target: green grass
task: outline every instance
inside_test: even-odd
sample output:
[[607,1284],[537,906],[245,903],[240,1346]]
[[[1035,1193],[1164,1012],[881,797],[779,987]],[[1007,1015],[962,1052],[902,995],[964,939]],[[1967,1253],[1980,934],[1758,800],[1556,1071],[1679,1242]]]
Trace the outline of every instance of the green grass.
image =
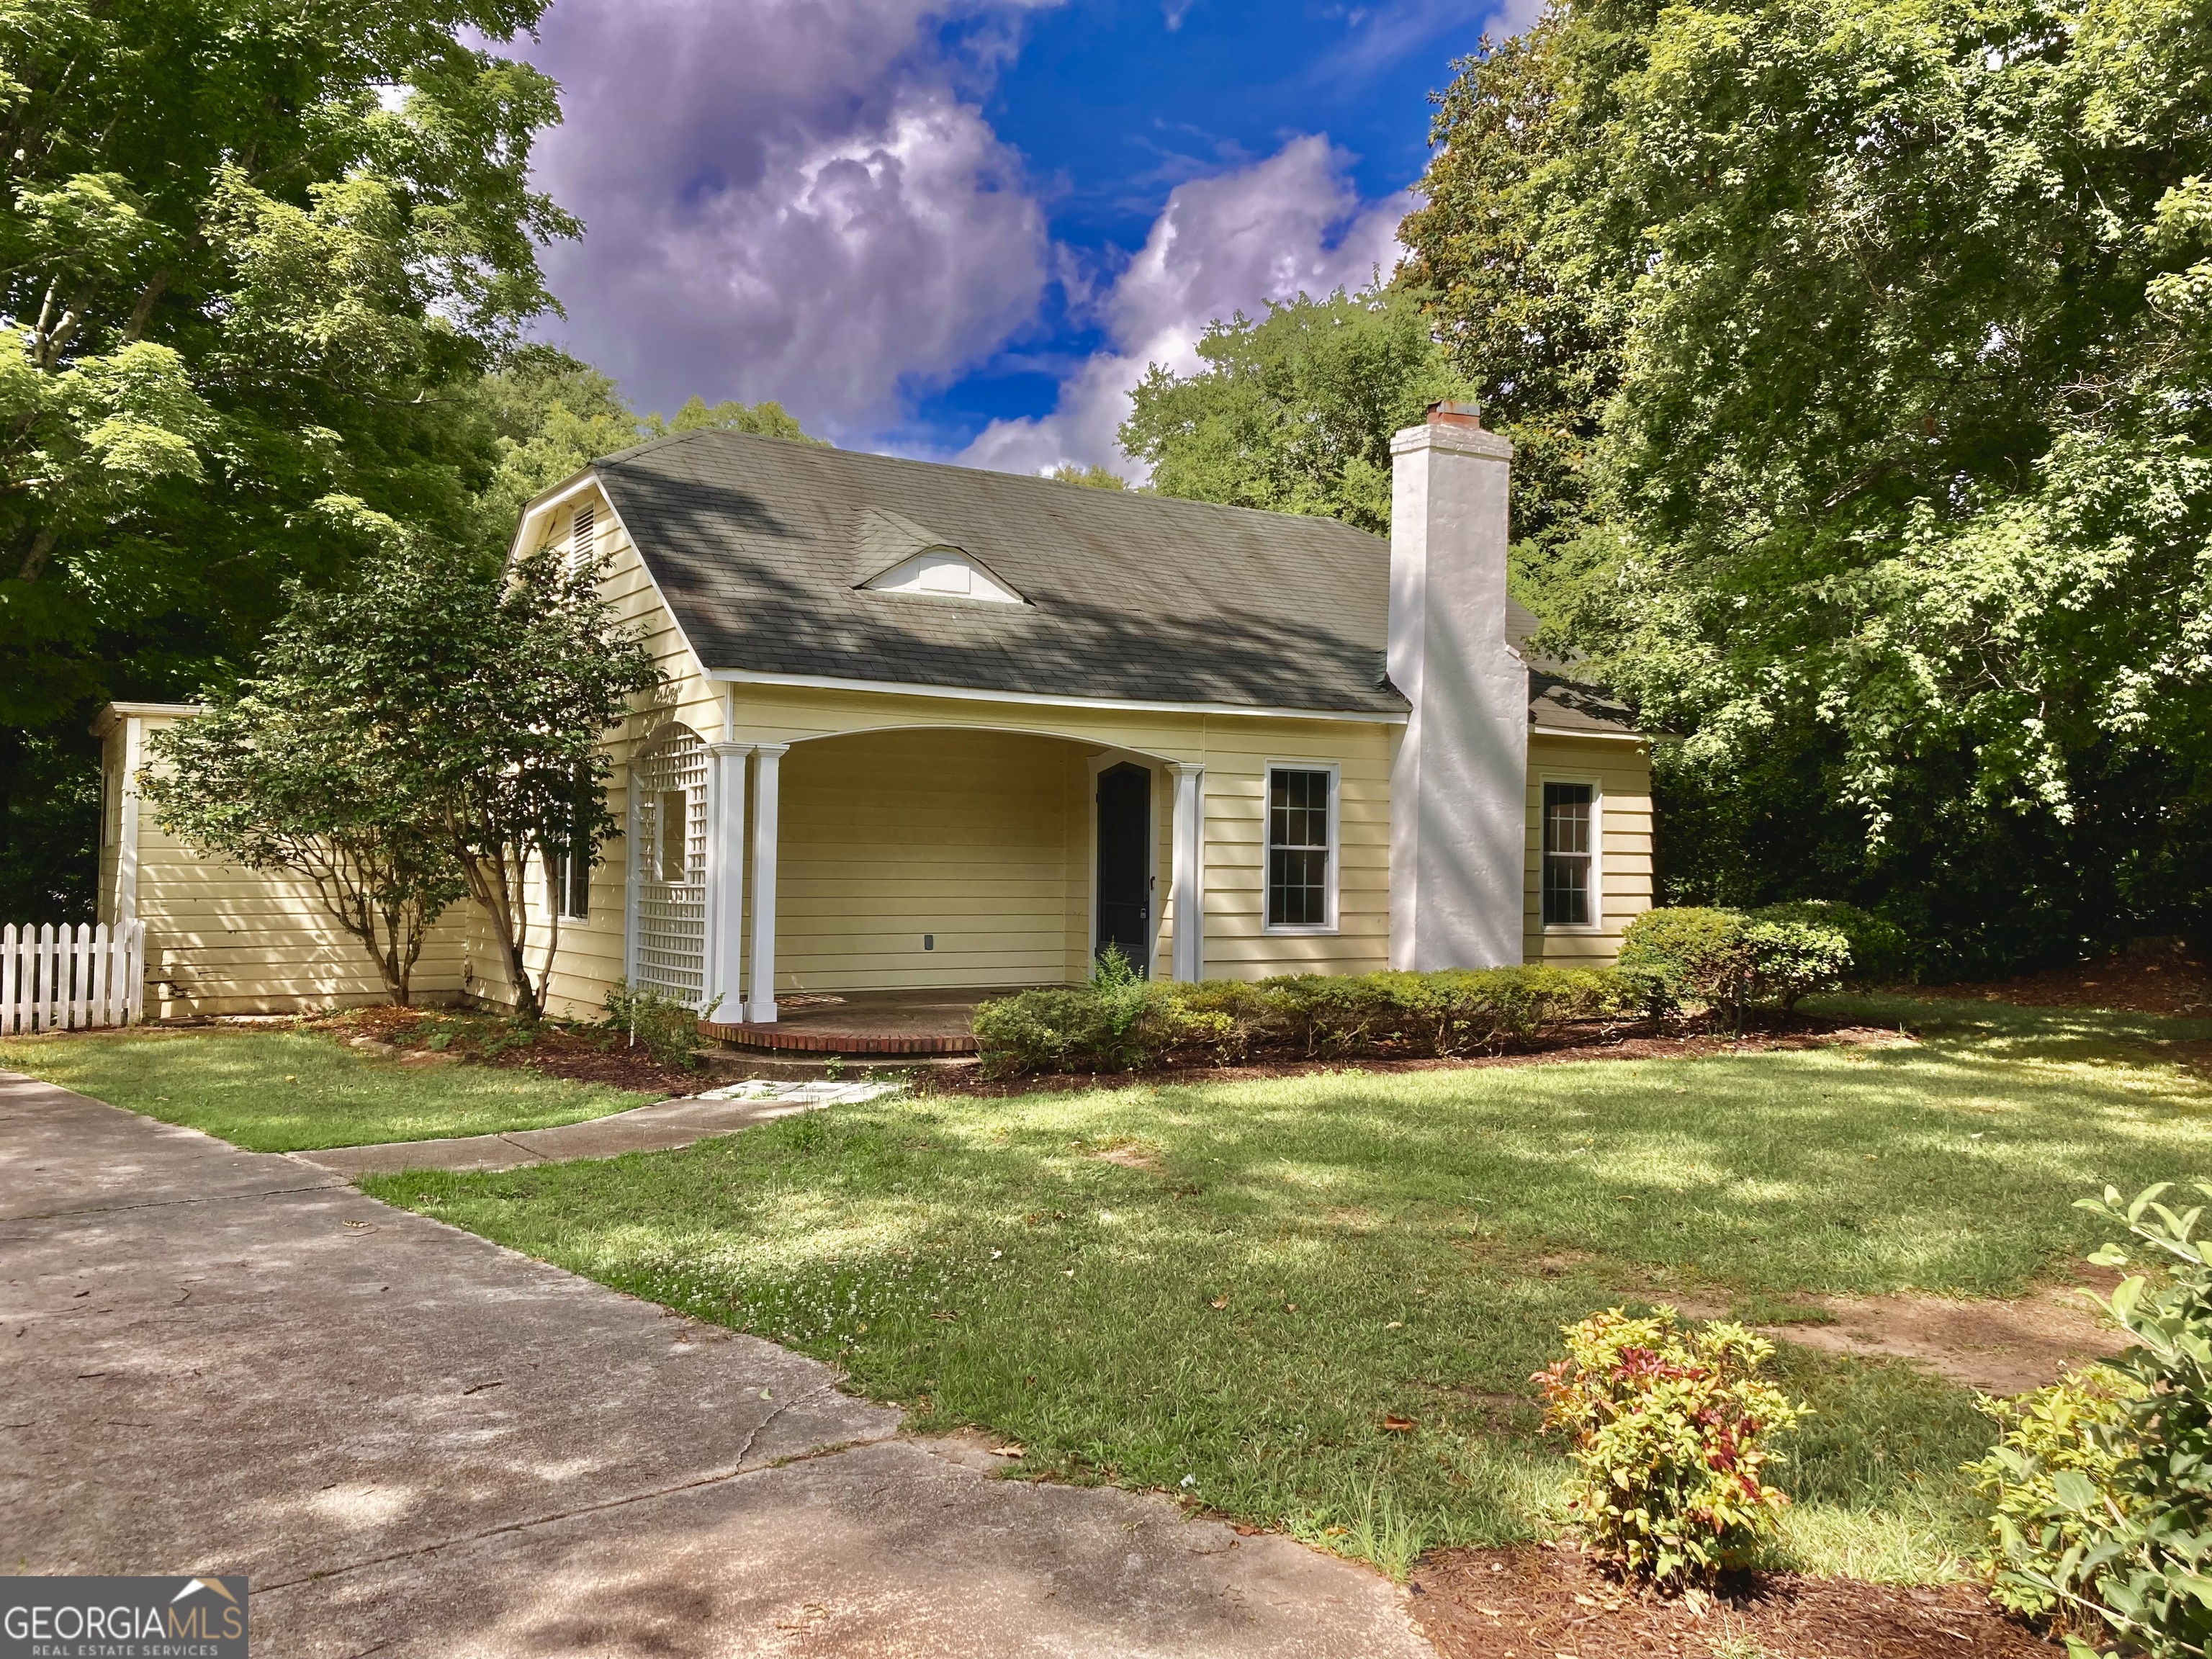
[[[1981,1006],[1852,1003],[1856,1016],[1918,1021],[1923,1046],[1381,1075],[1351,1071],[1226,1086],[1117,1089],[1002,1100],[889,1100],[783,1121],[680,1152],[474,1176],[428,1173],[369,1179],[368,1190],[695,1316],[744,1328],[848,1367],[857,1389],[908,1407],[923,1431],[973,1423],[1026,1447],[1025,1473],[1157,1488],[1401,1570],[1423,1547],[1522,1538],[1556,1523],[1562,1464],[1537,1439],[1528,1376],[1557,1352],[1559,1325],[1601,1306],[1686,1297],[1766,1310],[1807,1293],[1913,1289],[1972,1296],[2015,1294],[2100,1237],[2069,1201],[2107,1181],[2124,1189],[2212,1170],[2212,1092],[2160,1045],[2212,1025]],[[1990,1438],[1967,1395],[1903,1365],[1784,1351],[1788,1383],[1817,1407],[1780,1476],[1796,1493],[1783,1558],[1814,1569],[1899,1580],[1944,1577],[1977,1542],[1978,1510],[1956,1468]],[[1415,1419],[1413,1433],[1386,1431],[1387,1414]]]
[[0,1067],[14,1069],[167,1122],[198,1127],[252,1152],[286,1152],[547,1127],[599,1117],[646,1103],[656,1097],[552,1079],[526,1070],[403,1062],[363,1054],[319,1032],[264,1030],[42,1037],[0,1041]]

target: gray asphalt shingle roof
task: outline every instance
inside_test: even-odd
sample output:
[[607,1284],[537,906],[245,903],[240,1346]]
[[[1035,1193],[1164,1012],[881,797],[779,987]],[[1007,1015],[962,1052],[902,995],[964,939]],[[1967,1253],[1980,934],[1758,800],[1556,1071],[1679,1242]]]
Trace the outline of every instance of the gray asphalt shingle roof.
[[[707,667],[1055,696],[1395,714],[1407,705],[1383,678],[1389,552],[1385,541],[1335,520],[1266,513],[1172,498],[1079,488],[1048,479],[951,467],[724,431],[699,431],[604,457],[594,470],[684,631]],[[914,530],[966,552],[1028,601],[1021,605],[872,592],[859,586],[912,548]]]

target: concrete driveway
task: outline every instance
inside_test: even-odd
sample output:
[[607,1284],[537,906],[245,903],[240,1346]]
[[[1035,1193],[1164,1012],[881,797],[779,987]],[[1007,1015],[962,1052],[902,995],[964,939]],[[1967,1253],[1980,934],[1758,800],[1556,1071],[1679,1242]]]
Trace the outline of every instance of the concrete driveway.
[[1386,1581],[1289,1542],[1185,1520],[1164,1499],[993,1480],[981,1448],[898,1436],[898,1413],[839,1394],[830,1369],[760,1340],[689,1322],[423,1218],[387,1208],[312,1165],[236,1148],[0,1072],[0,1573],[238,1571],[251,1575],[255,1651],[273,1656],[582,1656],[684,1659],[692,1655],[1431,1656]]

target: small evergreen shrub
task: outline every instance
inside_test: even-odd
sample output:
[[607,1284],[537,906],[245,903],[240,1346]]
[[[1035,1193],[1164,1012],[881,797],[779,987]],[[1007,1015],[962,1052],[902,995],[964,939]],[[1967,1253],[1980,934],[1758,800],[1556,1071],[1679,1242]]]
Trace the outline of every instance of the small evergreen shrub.
[[1839,988],[1853,966],[1850,939],[1843,928],[1829,920],[1793,920],[1789,915],[1713,908],[1656,908],[1634,918],[1625,933],[1619,963],[1624,970],[1645,976],[1658,990],[1658,1006],[1704,1006],[1740,1027],[1747,1011],[1761,1006],[1790,1011],[1804,995]]
[[647,987],[632,987],[626,979],[618,979],[610,988],[602,1004],[610,1025],[617,1028],[627,1040],[647,1049],[657,1064],[672,1070],[690,1070],[697,1068],[698,1024],[703,1014],[687,1003]]
[[[2162,1257],[2162,1272],[2130,1273],[2102,1304],[2136,1343],[2106,1365],[2119,1378],[2099,1397],[2084,1383],[2072,1398],[2044,1390],[2041,1409],[2016,1422],[1987,1460],[1971,1467],[1996,1500],[1996,1594],[2009,1605],[2052,1614],[2075,1658],[2116,1649],[2164,1659],[2199,1658],[2212,1644],[2212,1284],[2199,1229],[2202,1206],[2178,1212],[2160,1201],[2169,1185],[2161,1182],[2124,1206],[2117,1188],[2076,1205],[2115,1223]],[[2104,1267],[2132,1266],[2128,1251],[2115,1243],[2088,1258]],[[2094,1646],[2080,1633],[2086,1629],[2107,1638]]]
[[987,1072],[996,1077],[1036,1072],[1121,1072],[1163,1063],[1173,1058],[1231,1064],[1261,1056],[1289,1058],[1432,1057],[1475,1052],[1571,1020],[1635,1015],[1650,1003],[1653,992],[1648,979],[1608,969],[1534,967],[1351,975],[1290,975],[1255,981],[1152,982],[1109,957],[1084,988],[1031,990],[979,1006],[973,1021]]
[[1832,929],[1843,935],[1850,954],[1846,978],[1854,984],[1880,984],[1911,980],[1917,975],[1921,963],[1906,931],[1887,919],[1857,906],[1839,901],[1798,900],[1764,906],[1750,914],[1753,921],[1808,924]]
[[1806,1412],[1759,1372],[1774,1347],[1741,1326],[1717,1322],[1699,1328],[1681,1326],[1673,1309],[1662,1307],[1650,1318],[1632,1318],[1618,1308],[1564,1328],[1568,1355],[1534,1377],[1544,1396],[1547,1428],[1566,1436],[1576,1473],[1569,1486],[1569,1506],[1588,1545],[1621,1570],[1663,1587],[1687,1586],[1751,1563],[1769,1538],[1787,1497],[1762,1480],[1763,1470],[1778,1458],[1765,1445],[1767,1436],[1790,1428]]

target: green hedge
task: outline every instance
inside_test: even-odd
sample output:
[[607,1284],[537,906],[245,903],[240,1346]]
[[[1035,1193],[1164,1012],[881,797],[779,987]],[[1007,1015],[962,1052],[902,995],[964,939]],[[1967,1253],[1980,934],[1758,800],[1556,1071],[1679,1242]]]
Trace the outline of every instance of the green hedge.
[[1643,1015],[1654,1005],[1661,988],[1650,975],[1604,968],[1524,967],[1430,973],[1389,972],[1347,976],[1292,975],[1252,981],[1146,981],[1109,962],[1086,988],[1031,990],[979,1006],[973,1020],[986,1070],[993,1075],[1126,1071],[1169,1062],[1236,1063],[1258,1057],[1298,1059],[1446,1056],[1475,1052],[1567,1020]]
[[[1799,903],[1751,912],[1715,908],[1686,907],[1652,909],[1636,917],[1626,931],[1619,960],[1622,969],[1647,976],[1663,988],[1666,1003],[1705,1007],[1737,1023],[1753,1008],[1792,1009],[1804,995],[1840,988],[1854,970],[1853,939],[1838,915],[1851,907]],[[1867,924],[1884,926],[1863,912],[1851,912]]]

